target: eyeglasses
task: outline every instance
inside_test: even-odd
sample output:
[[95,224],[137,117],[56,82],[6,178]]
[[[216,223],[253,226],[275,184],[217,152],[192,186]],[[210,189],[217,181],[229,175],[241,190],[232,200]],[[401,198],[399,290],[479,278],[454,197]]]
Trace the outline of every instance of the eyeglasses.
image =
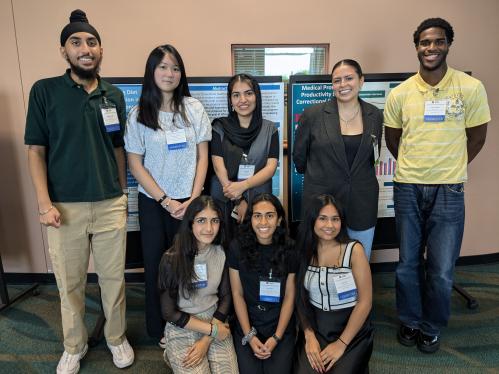
[[258,222],[261,222],[264,216],[267,221],[269,221],[273,220],[277,217],[277,213],[275,212],[268,212],[263,214],[261,213],[253,213],[252,218]]

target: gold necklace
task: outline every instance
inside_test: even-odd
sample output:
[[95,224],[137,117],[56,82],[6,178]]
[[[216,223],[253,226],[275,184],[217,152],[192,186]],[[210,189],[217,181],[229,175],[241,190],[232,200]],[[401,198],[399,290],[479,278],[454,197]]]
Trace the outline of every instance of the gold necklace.
[[360,111],[360,105],[358,105],[357,109],[351,118],[347,119],[344,119],[341,115],[339,111],[338,109],[338,111],[339,117],[342,122],[347,126],[354,120],[359,113]]

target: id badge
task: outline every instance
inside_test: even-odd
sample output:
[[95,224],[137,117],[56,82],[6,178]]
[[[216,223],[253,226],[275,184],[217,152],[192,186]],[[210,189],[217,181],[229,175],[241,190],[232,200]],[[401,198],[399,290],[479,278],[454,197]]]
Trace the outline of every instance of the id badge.
[[187,143],[186,134],[184,129],[179,129],[175,131],[166,131],[167,146],[168,150],[175,150],[187,148]]
[[205,263],[194,264],[194,268],[196,276],[196,280],[193,284],[195,288],[206,288],[208,279],[207,278],[207,264]]
[[378,141],[375,135],[371,134],[373,147],[374,164],[375,166],[379,164],[379,158],[380,158],[378,145]]
[[352,273],[345,273],[343,274],[337,274],[333,275],[333,279],[337,292],[339,300],[343,300],[357,296],[357,290],[355,282]]
[[254,174],[255,169],[255,165],[245,164],[240,164],[239,167],[238,171],[238,175],[237,177],[239,181],[245,180],[253,176]]
[[446,110],[447,106],[448,100],[425,100],[424,121],[427,122],[441,122],[445,121]]
[[106,130],[107,133],[118,131],[120,130],[120,125],[116,107],[105,99],[105,103],[100,105],[101,112]]
[[260,287],[259,293],[260,295],[259,300],[265,302],[278,303],[280,300],[280,295],[281,283],[279,279],[268,277],[260,277]]

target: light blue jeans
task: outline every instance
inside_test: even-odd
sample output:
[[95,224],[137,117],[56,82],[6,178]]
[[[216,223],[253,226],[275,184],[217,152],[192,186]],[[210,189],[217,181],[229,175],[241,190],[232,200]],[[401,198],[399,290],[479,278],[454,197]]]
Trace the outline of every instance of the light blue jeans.
[[347,227],[347,232],[350,238],[357,240],[363,245],[366,256],[369,262],[371,253],[375,229],[375,226],[374,226],[366,230],[359,231],[350,229],[351,228]]

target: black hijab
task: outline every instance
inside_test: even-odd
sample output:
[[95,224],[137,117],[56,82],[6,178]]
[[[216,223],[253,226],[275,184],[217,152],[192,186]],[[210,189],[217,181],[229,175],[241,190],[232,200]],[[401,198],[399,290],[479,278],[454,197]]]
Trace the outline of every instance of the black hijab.
[[[244,149],[249,148],[258,135],[261,129],[263,120],[262,115],[262,104],[261,93],[259,85],[255,78],[247,74],[239,74],[232,77],[228,85],[227,95],[228,101],[228,106],[229,116],[215,119],[214,123],[220,122],[223,128],[224,136],[222,144],[222,149],[224,157],[224,163],[227,170],[229,180],[237,180],[239,166]],[[237,113],[232,107],[231,102],[231,97],[233,86],[238,81],[248,83],[255,93],[256,101],[256,105],[248,128],[241,127]]]

